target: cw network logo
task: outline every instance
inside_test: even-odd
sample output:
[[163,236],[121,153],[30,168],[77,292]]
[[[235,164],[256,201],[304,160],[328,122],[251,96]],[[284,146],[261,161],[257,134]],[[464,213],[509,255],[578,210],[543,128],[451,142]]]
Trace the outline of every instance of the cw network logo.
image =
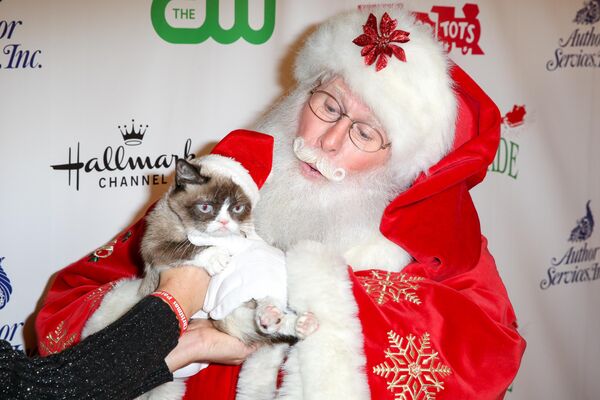
[[592,236],[594,228],[594,219],[590,205],[592,201],[588,200],[586,204],[586,208],[584,216],[576,221],[576,225],[571,231],[568,241],[574,243],[565,252],[561,257],[553,257],[551,260],[551,265],[547,270],[547,276],[540,283],[540,288],[544,290],[557,285],[562,285],[588,281],[592,281],[600,279],[600,267],[597,260],[600,250],[600,246],[594,247],[588,245],[588,241]]
[[[220,44],[230,44],[241,38],[252,44],[262,44],[269,40],[273,33],[275,24],[276,0],[264,0],[263,25],[260,29],[252,29],[249,24],[249,0],[235,0],[234,23],[232,27],[228,29],[222,28],[219,22],[219,0],[153,0],[151,7],[151,20],[156,33],[165,41],[176,44],[196,44],[201,43],[211,37]],[[201,8],[203,1],[205,5],[204,21],[200,24]]]
[[[173,166],[179,157],[188,160],[196,157],[191,151],[192,140],[188,138],[185,143],[182,155],[172,154],[161,154],[157,156],[141,155],[129,155],[124,145],[115,146],[106,146],[102,152],[101,156],[88,158],[85,162],[81,160],[81,143],[77,143],[76,151],[69,146],[68,153],[68,162],[61,164],[50,165],[53,170],[68,171],[68,186],[74,181],[76,189],[79,192],[81,172],[85,174],[98,173],[102,174],[98,179],[98,187],[102,189],[109,188],[117,188],[167,184],[168,182],[164,174],[160,173],[148,174],[142,173],[147,170],[167,169]],[[123,125],[117,125],[122,138],[126,146],[139,146],[143,141],[149,126],[141,124],[136,128],[133,118],[130,127]],[[123,172],[131,172],[138,171],[142,174],[123,174]]]
[[10,280],[4,270],[2,266],[2,262],[6,257],[0,257],[0,309],[2,309],[6,306],[10,299],[10,295],[12,294],[12,288]]

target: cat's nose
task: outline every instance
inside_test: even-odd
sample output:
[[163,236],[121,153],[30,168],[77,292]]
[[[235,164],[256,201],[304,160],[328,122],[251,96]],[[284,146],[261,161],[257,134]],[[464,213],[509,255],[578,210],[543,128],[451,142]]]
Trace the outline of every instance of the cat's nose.
[[221,223],[223,225],[227,225],[229,221],[230,220],[222,219],[217,222]]

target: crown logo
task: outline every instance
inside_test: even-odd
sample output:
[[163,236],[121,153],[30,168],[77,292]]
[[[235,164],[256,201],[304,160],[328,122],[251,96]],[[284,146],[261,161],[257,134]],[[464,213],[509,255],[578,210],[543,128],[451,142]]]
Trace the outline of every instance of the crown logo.
[[119,125],[118,127],[121,133],[123,139],[126,145],[132,146],[136,146],[141,144],[143,140],[145,134],[148,127],[148,125],[142,126],[144,125],[140,124],[138,130],[136,130],[135,125],[135,121],[133,118],[131,121],[131,127],[129,130],[126,125]]

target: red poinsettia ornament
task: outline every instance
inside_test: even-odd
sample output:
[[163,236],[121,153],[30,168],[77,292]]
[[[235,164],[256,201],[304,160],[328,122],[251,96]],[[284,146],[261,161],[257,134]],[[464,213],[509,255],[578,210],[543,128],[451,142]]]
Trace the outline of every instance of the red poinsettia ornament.
[[380,33],[378,33],[377,20],[375,16],[371,13],[368,18],[366,23],[363,27],[363,33],[353,40],[356,45],[362,46],[361,55],[364,57],[366,65],[372,65],[376,60],[376,71],[379,71],[387,66],[388,58],[393,55],[401,61],[406,62],[406,56],[404,50],[400,47],[391,43],[405,43],[409,41],[409,32],[400,30],[396,30],[397,24],[397,20],[391,18],[386,11],[382,17],[379,26]]

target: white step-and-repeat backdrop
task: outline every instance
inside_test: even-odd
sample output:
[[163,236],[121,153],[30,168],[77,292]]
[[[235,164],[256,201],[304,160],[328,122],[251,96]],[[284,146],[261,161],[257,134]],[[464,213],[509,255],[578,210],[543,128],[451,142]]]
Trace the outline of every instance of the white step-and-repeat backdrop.
[[[206,152],[223,135],[237,127],[247,127],[291,85],[290,66],[301,39],[311,26],[340,11],[375,1],[239,0],[152,0],[86,2],[73,0],[0,0],[0,336],[21,350],[32,343],[33,315],[49,280],[57,270],[97,248],[137,218],[167,189],[175,157]],[[473,192],[484,230],[516,310],[528,347],[519,373],[506,398],[513,399],[600,399],[600,319],[596,311],[600,304],[600,235],[593,223],[600,214],[600,0],[557,0],[419,1],[411,8],[427,14],[453,57],[495,100],[504,116],[500,148],[486,181]],[[125,141],[123,134],[137,134]]]

